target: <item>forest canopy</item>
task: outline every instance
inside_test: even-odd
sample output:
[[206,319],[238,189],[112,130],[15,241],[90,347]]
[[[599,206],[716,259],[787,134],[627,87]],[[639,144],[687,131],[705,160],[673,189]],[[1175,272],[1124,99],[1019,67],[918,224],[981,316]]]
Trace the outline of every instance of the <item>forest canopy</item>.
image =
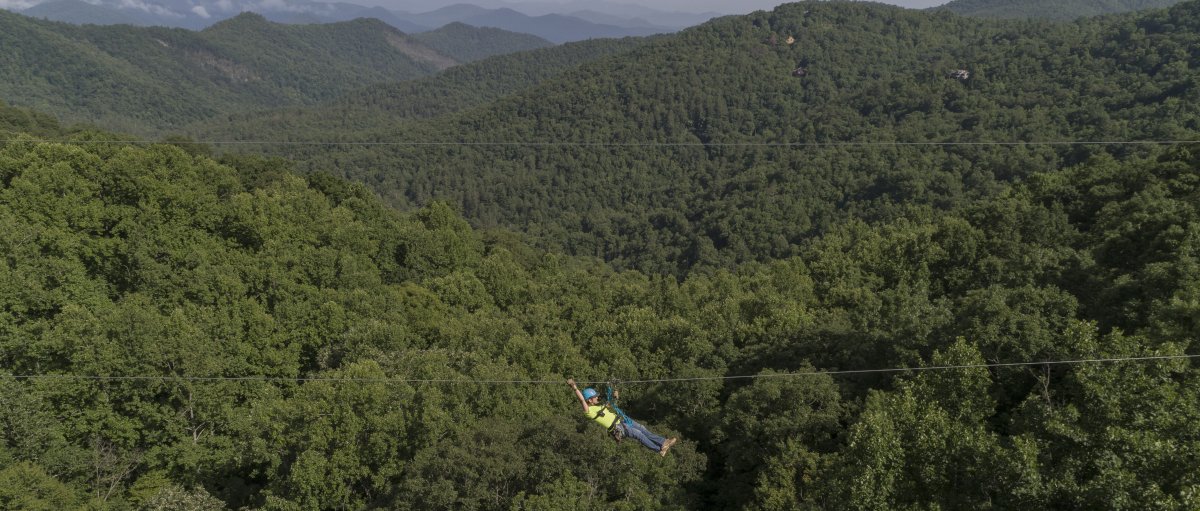
[[1181,0],[1059,0],[1052,2],[1032,0],[952,0],[936,8],[970,16],[993,18],[1030,18],[1068,21],[1086,17],[1168,7],[1181,2]]
[[[391,205],[410,211],[437,199],[455,204],[475,227],[520,230],[545,249],[604,259],[620,268],[683,275],[695,268],[733,268],[744,262],[792,257],[806,240],[848,220],[887,220],[913,204],[947,210],[988,198],[1035,173],[1080,164],[1102,151],[1121,158],[1141,153],[1142,145],[1068,144],[1074,142],[1194,140],[1200,132],[1200,92],[1196,49],[1200,44],[1200,2],[1191,1],[1166,10],[1086,20],[1070,24],[1041,21],[985,20],[862,2],[806,2],[781,5],[773,11],[727,17],[591,61],[503,97],[414,121],[411,103],[380,94],[351,99],[307,115],[271,114],[231,120],[195,134],[199,139],[288,142],[236,147],[295,158],[301,171],[329,171],[368,184]],[[379,112],[360,117],[367,103]]]
[[[665,459],[612,441],[580,414],[566,385],[478,385],[470,380],[644,379],[806,373],[815,371],[1196,354],[1200,311],[1200,182],[1189,146],[1159,148],[1126,160],[1100,154],[1076,166],[1041,173],[953,211],[912,204],[885,222],[847,221],[810,240],[790,258],[675,277],[614,270],[599,262],[534,249],[509,233],[474,229],[445,202],[397,213],[363,187],[319,172],[299,178],[285,161],[234,155],[215,160],[191,144],[129,145],[100,132],[78,132],[51,143],[11,137],[0,148],[0,359],[0,506],[27,509],[607,509],[1194,508],[1200,491],[1200,374],[1191,360],[1172,360],[641,384],[625,384],[623,407],[652,428],[685,438]],[[462,384],[421,384],[413,379],[446,379]]]
[[[1200,501],[1200,173],[1197,60],[1200,0],[1161,11],[1069,23],[982,20],[854,2],[809,2],[714,22],[668,37],[583,43],[482,60],[420,81],[368,87],[312,110],[233,115],[210,131],[143,141],[0,103],[0,508],[43,510],[389,510],[1199,509]],[[565,380],[619,381],[622,408],[655,432],[682,439],[665,457],[611,439],[581,412]],[[288,148],[208,145],[209,139],[286,141]]]

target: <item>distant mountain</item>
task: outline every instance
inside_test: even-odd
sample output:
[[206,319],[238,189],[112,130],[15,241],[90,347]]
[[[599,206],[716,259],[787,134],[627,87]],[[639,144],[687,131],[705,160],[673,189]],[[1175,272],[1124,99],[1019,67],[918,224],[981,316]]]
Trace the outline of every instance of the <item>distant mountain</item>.
[[[668,27],[676,29],[697,25],[732,12],[750,10],[740,9],[738,2],[728,2],[730,10],[726,13],[712,12],[699,12],[665,11],[631,3],[613,2],[602,0],[537,1],[471,0],[473,4],[490,8],[500,8],[507,7],[534,16],[557,13],[571,15],[597,23],[621,26],[638,26],[627,25],[617,20],[641,20],[655,27]],[[594,19],[586,15],[579,15],[578,12],[593,12],[608,17],[607,21],[601,18]],[[407,0],[411,3],[420,0]]]
[[439,26],[453,22],[459,22],[478,27],[493,27],[510,31],[531,34],[558,43],[596,38],[609,38],[635,36],[643,36],[672,31],[668,29],[656,28],[634,28],[594,23],[577,18],[558,14],[550,14],[533,17],[509,8],[490,9],[468,4],[456,4],[433,11],[404,16],[415,23],[432,26]]
[[141,2],[91,3],[80,0],[48,0],[19,12],[24,15],[35,18],[74,24],[113,25],[155,26],[199,30],[221,20],[234,16],[240,11],[218,16],[211,15],[203,6],[189,6],[178,11],[165,6]]
[[33,17],[76,24],[164,26],[198,30],[243,12],[254,12],[271,21],[288,24],[314,24],[347,21],[359,18],[372,18],[380,20],[406,33],[426,32],[451,23],[463,23],[477,27],[487,27],[528,34],[556,43],[596,38],[613,38],[648,35],[676,31],[672,27],[585,11],[586,16],[612,21],[616,24],[589,21],[576,17],[557,14],[530,16],[509,8],[490,9],[470,4],[457,4],[422,13],[409,13],[342,2],[329,3],[304,0],[156,0],[149,1],[115,0],[100,0],[95,4],[77,0],[52,0],[23,11]]
[[426,76],[458,62],[379,21],[365,19],[325,25],[288,26],[270,22],[255,14],[237,15],[200,32],[153,27],[74,25],[39,20],[0,10],[0,44],[8,58],[0,59],[0,99],[17,106],[33,107],[72,122],[91,122],[134,133],[149,133],[227,112],[278,106],[309,104],[372,84]]
[[328,3],[297,0],[258,2],[251,0],[204,0],[195,2],[179,3],[175,0],[156,0],[152,3],[111,0],[102,0],[95,4],[77,0],[51,0],[20,11],[27,16],[76,24],[161,26],[199,30],[243,12],[254,12],[273,22],[289,24],[307,24],[330,23],[363,18],[378,19],[406,33],[427,31],[439,25],[425,25],[414,23],[383,7],[371,7],[341,2]]
[[380,20],[405,33],[413,33],[426,31],[441,25],[427,25],[415,23],[405,18],[399,13],[378,6],[370,7],[342,2],[331,3],[290,0],[276,3],[262,2],[246,6],[243,10],[260,13],[270,20],[282,23],[327,23],[352,20],[359,18],[371,18]]
[[436,30],[412,34],[413,38],[434,49],[461,62],[469,62],[493,56],[553,46],[551,42],[536,36],[487,27],[475,27],[454,21]]
[[402,15],[411,22],[431,27],[439,27],[451,23],[473,18],[486,16],[496,11],[471,4],[455,4],[420,13],[406,13]]
[[676,27],[656,26],[645,20],[637,18],[628,18],[590,10],[571,11],[569,15],[592,23],[603,24],[628,28],[641,28],[658,30],[662,32],[672,32],[681,27]]
[[[612,4],[604,2],[587,1],[583,3],[587,9],[598,11],[602,9],[605,13],[626,18],[634,18],[647,21],[655,26],[673,27],[680,29],[704,23],[714,18],[726,15],[722,13],[709,11],[701,12],[663,11],[636,4]],[[737,5],[735,2],[729,5]]]
[[26,16],[42,19],[77,24],[86,24],[108,25],[125,24],[143,26],[163,25],[159,17],[142,10],[134,9],[119,9],[112,7],[91,4],[80,0],[55,0],[38,4],[20,12]]
[[955,0],[934,9],[949,11],[968,16],[994,18],[1034,18],[1066,21],[1083,17],[1168,7],[1179,3],[1184,0],[1057,0],[1053,1],[1037,0]]

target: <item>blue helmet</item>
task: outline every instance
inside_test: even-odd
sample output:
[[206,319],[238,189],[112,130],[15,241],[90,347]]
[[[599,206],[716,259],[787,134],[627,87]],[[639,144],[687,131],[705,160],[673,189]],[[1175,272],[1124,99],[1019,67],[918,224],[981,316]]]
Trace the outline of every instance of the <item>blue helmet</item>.
[[598,392],[593,388],[590,387],[583,389],[582,394],[585,400],[587,400],[597,396]]

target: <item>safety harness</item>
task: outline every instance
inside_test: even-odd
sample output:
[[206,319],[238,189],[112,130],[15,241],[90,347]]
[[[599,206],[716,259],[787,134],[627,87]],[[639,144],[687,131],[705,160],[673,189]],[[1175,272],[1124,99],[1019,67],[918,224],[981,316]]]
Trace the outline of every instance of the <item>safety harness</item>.
[[598,419],[605,416],[609,407],[617,415],[619,420],[615,420],[608,429],[609,434],[618,444],[626,435],[626,428],[632,421],[617,405],[617,400],[614,396],[615,380],[610,380],[606,387],[606,403],[592,419]]

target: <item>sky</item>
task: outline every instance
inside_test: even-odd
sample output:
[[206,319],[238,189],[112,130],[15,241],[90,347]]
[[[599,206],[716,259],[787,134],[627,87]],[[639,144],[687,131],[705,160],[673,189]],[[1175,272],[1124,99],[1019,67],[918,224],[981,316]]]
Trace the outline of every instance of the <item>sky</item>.
[[[621,7],[603,8],[597,4],[619,4],[646,7],[662,11],[675,11],[689,13],[743,14],[758,10],[769,10],[782,3],[795,0],[341,0],[362,5],[376,5],[407,12],[424,12],[454,4],[469,3],[491,8],[510,6],[534,16],[550,12],[568,13],[575,10],[590,9],[618,14],[623,11],[634,12]],[[910,8],[925,8],[943,4],[950,0],[873,0]],[[140,4],[179,3],[160,0],[83,0],[93,3],[119,4],[125,6]],[[23,9],[45,0],[0,0],[0,9]],[[339,0],[312,0],[319,2],[335,2]],[[274,0],[282,3],[287,0]]]

